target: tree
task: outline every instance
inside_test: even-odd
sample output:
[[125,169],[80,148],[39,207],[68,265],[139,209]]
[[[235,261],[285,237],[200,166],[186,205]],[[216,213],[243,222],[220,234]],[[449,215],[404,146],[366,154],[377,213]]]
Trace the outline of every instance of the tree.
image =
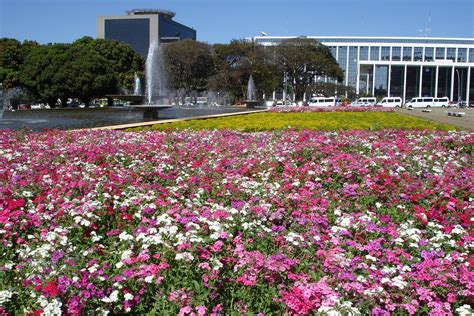
[[64,105],[68,98],[80,98],[87,106],[92,97],[100,97],[107,93],[114,93],[117,89],[115,73],[112,67],[112,63],[93,49],[87,46],[63,44],[47,44],[49,45],[38,46],[32,49],[26,57],[20,72],[21,83],[36,97],[38,101],[47,102],[51,107],[55,107],[58,99],[60,99]]
[[217,90],[226,90],[230,92],[234,99],[243,99],[246,95],[247,84],[251,74],[255,80],[258,95],[271,92],[277,88],[280,81],[280,77],[273,53],[273,50],[268,50],[264,47],[245,40],[234,40],[229,44],[218,44],[214,45],[216,70],[216,76],[212,78],[211,85]]
[[114,93],[117,88],[117,79],[116,74],[113,70],[113,63],[108,60],[96,51],[86,46],[78,46],[74,45],[70,48],[69,55],[69,59],[66,65],[62,68],[67,70],[66,86],[72,97],[78,98],[88,106],[91,99],[95,97],[99,98],[109,93]]
[[38,45],[36,42],[28,41],[21,43],[15,39],[3,38],[0,41],[0,82],[5,90],[11,89],[20,85],[20,77],[19,73],[25,57],[28,53],[31,48]]
[[50,44],[46,45],[33,47],[25,58],[23,64],[20,69],[20,79],[22,86],[26,87],[32,95],[36,97],[41,102],[47,102],[51,107],[55,107],[58,98],[64,100],[73,93],[68,84],[69,73],[66,66],[70,59],[70,45],[66,44]]
[[115,40],[96,39],[86,36],[76,40],[73,44],[74,47],[82,47],[96,51],[99,54],[111,63],[113,72],[115,74],[118,87],[133,91],[134,81],[134,74],[136,73],[140,78],[144,79],[144,66],[145,62],[142,56],[134,51],[129,45]]
[[278,63],[285,75],[286,80],[293,88],[297,99],[302,99],[304,91],[314,82],[317,76],[326,76],[342,82],[343,76],[343,72],[327,47],[312,39],[302,38],[296,38],[283,41],[280,45],[276,47],[276,52]]
[[214,72],[213,48],[208,44],[192,40],[182,40],[164,45],[164,55],[165,65],[171,87],[175,90],[184,90],[187,96],[192,91],[205,91],[208,87],[208,79]]

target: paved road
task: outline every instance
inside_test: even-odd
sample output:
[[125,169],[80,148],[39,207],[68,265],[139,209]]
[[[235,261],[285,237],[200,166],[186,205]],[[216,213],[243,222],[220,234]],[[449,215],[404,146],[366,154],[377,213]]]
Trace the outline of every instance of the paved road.
[[[474,108],[466,108],[462,109],[452,108],[447,109],[445,108],[432,108],[430,112],[422,112],[422,109],[418,109],[408,110],[403,108],[401,109],[396,109],[397,113],[406,115],[410,115],[430,120],[441,123],[450,124],[458,127],[464,130],[474,131]],[[463,112],[466,114],[464,116],[460,117],[449,116],[447,113],[448,111],[457,112]]]

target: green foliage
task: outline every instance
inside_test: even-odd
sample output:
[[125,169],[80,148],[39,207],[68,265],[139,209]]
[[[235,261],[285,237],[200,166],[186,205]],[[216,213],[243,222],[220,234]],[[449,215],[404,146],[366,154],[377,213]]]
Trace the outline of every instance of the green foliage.
[[330,52],[329,48],[312,39],[302,38],[294,38],[282,42],[279,46],[275,47],[278,63],[286,74],[287,82],[294,83],[292,87],[295,93],[297,99],[302,99],[303,94],[307,88],[312,84],[317,76],[327,76],[338,81],[342,81],[344,74],[342,70]]
[[143,127],[130,130],[134,131],[147,130],[168,130],[179,129],[208,130],[219,129],[240,130],[250,132],[289,129],[302,130],[306,129],[313,130],[340,130],[363,129],[373,129],[375,125],[379,129],[393,128],[398,129],[422,129],[445,130],[452,130],[457,129],[453,126],[444,124],[440,124],[414,117],[400,115],[396,113],[370,112],[339,112],[317,113],[270,113],[260,113],[208,119],[204,120],[196,120],[182,121],[173,123],[157,124],[150,127]]
[[3,38],[0,41],[0,83],[2,83],[4,89],[10,89],[14,87],[19,86],[20,82],[19,73],[20,68],[24,61],[25,56],[27,55],[29,51],[32,47],[37,46],[37,42],[26,41],[23,43],[21,43],[15,39]]
[[132,50],[130,46],[116,41],[102,40],[95,40],[89,37],[84,37],[71,44],[28,45],[28,52],[21,62],[19,69],[19,81],[38,101],[45,102],[54,107],[58,98],[65,101],[69,98],[79,98],[87,105],[92,98],[101,97],[108,93],[116,93],[121,86],[131,88],[133,84],[134,73],[143,74],[143,58]]
[[216,74],[210,81],[210,85],[213,90],[225,90],[229,92],[233,99],[245,99],[247,86],[250,75],[252,75],[256,84],[257,95],[264,93],[270,93],[278,87],[281,81],[281,74],[276,64],[273,51],[262,46],[259,46],[254,43],[242,40],[234,40],[227,44],[218,44],[214,45]]
[[202,91],[207,89],[207,81],[210,76],[214,74],[214,64],[212,47],[208,44],[192,40],[184,40],[171,43],[165,45],[165,63],[172,87],[176,90],[182,89],[188,94],[192,91]]
[[142,56],[134,51],[129,45],[115,40],[96,39],[86,36],[80,39],[79,39],[73,43],[73,46],[83,47],[95,51],[111,63],[116,79],[118,86],[131,90],[133,89],[134,81],[134,74],[136,73],[139,77],[144,78],[144,64],[145,62]]

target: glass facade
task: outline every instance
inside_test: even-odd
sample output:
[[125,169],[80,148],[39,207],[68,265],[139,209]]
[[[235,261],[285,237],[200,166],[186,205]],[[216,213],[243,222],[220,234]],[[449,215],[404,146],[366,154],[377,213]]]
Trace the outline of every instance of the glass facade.
[[440,97],[450,97],[451,85],[451,78],[452,68],[450,67],[439,67],[438,70],[438,91],[437,96]]
[[456,57],[456,48],[447,48],[447,58],[445,59],[455,61]]
[[436,48],[436,58],[437,60],[441,60],[445,59],[445,53],[446,49],[445,48],[441,48],[440,47]]
[[392,47],[392,53],[391,60],[394,61],[400,61],[401,59],[401,47]]
[[369,48],[368,46],[361,46],[360,48],[359,59],[362,61],[366,61],[368,60],[368,56]]
[[419,92],[420,70],[420,66],[408,66],[407,68],[406,85],[406,100],[410,100],[412,98],[417,97],[419,96]]
[[[343,46],[338,48],[338,60],[337,60],[340,67],[346,74],[347,72],[347,47]],[[347,83],[345,79],[344,81],[347,86]]]
[[[447,97],[454,101],[458,99],[474,101],[474,39],[389,38],[361,37],[308,37],[317,39],[322,43],[330,46],[331,53],[335,56],[337,51],[337,61],[346,74],[344,83],[352,87],[361,95],[373,95],[379,97],[391,96],[404,98],[404,103],[414,97]],[[262,37],[258,39],[266,43],[277,43],[285,38],[269,38]]]
[[388,66],[381,66],[377,65],[375,68],[375,81],[374,79],[375,87],[374,91],[376,97],[382,97],[387,96],[388,90],[387,91],[388,85]]
[[390,60],[390,47],[382,47],[381,50],[381,59],[382,61],[386,61]]
[[159,15],[159,35],[160,39],[165,38],[176,39],[191,39],[196,40],[196,31],[193,29],[172,20],[164,16]]
[[467,62],[467,48],[458,48],[458,52],[457,59],[458,62]]
[[145,18],[143,19],[109,19],[105,20],[104,32],[105,34],[105,39],[114,39],[129,44],[133,49],[144,57],[146,57],[150,46],[149,39],[150,34],[149,19]]
[[391,66],[390,81],[390,96],[403,97],[404,79],[404,66]]
[[432,47],[426,47],[425,49],[424,60],[427,61],[432,61],[435,59],[433,58],[434,52],[434,48]]
[[379,49],[381,48],[377,47],[370,47],[370,60],[373,61],[378,61],[379,59]]
[[435,95],[436,77],[435,79],[436,73],[436,67],[428,67],[424,66],[423,68],[422,66],[422,87],[421,96],[426,97],[432,97]]
[[414,51],[413,58],[414,61],[422,61],[423,57],[423,47],[414,47]]
[[403,47],[403,61],[412,61],[412,52],[413,48],[411,47]]
[[357,68],[358,62],[357,58],[358,48],[357,46],[350,46],[349,49],[349,55],[348,76],[348,83],[347,85],[354,87],[356,86],[357,80],[357,74],[358,70]]

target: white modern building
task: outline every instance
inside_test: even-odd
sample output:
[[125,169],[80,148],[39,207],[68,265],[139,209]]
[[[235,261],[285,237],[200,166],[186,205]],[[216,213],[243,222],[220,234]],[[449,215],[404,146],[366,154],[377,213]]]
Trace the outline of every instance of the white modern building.
[[[404,103],[414,97],[442,97],[447,96],[451,100],[474,101],[474,38],[441,38],[419,37],[359,37],[325,36],[305,36],[305,38],[314,39],[329,47],[334,57],[344,71],[345,75],[344,84],[355,88],[357,93],[381,97],[401,97]],[[281,41],[298,36],[260,36],[251,38],[257,44],[268,46],[278,45]]]

